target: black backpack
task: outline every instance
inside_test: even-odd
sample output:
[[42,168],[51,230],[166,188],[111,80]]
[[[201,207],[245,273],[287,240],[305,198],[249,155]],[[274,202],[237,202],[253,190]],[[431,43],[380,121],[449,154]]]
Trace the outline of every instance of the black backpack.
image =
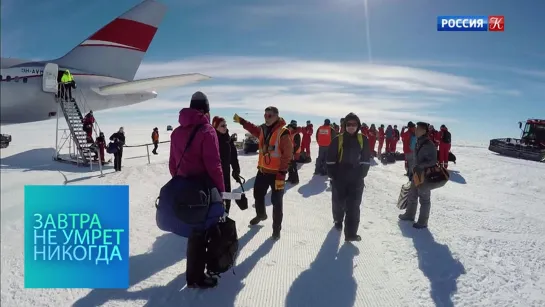
[[221,222],[207,231],[207,247],[206,258],[207,274],[211,276],[216,276],[221,277],[220,274],[225,273],[234,266],[239,247],[238,238],[235,221],[227,217],[225,222]]
[[451,142],[451,135],[449,131],[443,131],[442,136],[442,142],[448,144],[452,143]]

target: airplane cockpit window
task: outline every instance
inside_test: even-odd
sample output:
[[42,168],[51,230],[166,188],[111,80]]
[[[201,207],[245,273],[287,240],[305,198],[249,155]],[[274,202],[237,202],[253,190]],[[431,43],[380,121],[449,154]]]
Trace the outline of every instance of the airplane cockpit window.
[[11,81],[11,76],[8,75],[6,78],[7,83],[8,82]]
[[23,83],[27,83],[28,79],[25,77],[23,77]]

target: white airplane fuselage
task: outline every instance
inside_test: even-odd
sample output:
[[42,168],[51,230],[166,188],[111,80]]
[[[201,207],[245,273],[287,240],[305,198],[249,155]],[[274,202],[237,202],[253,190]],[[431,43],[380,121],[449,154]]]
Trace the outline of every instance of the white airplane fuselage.
[[[55,112],[60,112],[59,107],[54,94],[42,90],[42,79],[45,62],[37,62],[16,60],[22,64],[16,65],[4,65],[5,60],[13,63],[13,59],[2,59],[0,90],[1,109],[0,114],[2,125],[33,122],[46,120],[55,116]],[[97,111],[136,104],[157,97],[157,93],[153,91],[143,91],[127,94],[102,95],[93,90],[102,86],[127,82],[124,80],[91,74],[75,69],[69,68],[77,85],[77,89],[72,89],[72,97],[76,99],[82,111],[92,110]],[[65,69],[59,66],[60,72]]]

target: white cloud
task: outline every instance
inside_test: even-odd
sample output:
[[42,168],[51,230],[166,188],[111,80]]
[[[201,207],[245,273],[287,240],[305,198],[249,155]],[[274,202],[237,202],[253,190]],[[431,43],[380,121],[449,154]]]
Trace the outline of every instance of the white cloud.
[[480,94],[492,95],[497,91],[471,78],[424,69],[398,65],[376,64],[360,62],[335,62],[304,60],[276,57],[242,57],[213,56],[190,58],[185,60],[156,63],[144,63],[138,72],[138,78],[193,72],[203,73],[212,76],[212,80],[190,86],[159,93],[159,98],[133,106],[126,110],[154,111],[165,110],[178,110],[188,105],[190,95],[197,90],[202,90],[208,95],[212,108],[230,109],[234,112],[244,112],[261,111],[268,105],[276,105],[283,114],[287,113],[321,117],[341,117],[350,112],[355,112],[369,121],[403,121],[419,119],[437,122],[454,122],[457,118],[447,118],[441,111],[442,106],[455,103]]

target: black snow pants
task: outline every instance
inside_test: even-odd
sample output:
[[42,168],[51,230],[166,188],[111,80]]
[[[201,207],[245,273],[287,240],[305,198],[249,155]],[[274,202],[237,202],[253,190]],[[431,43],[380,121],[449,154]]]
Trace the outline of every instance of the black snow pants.
[[154,142],[154,144],[153,142],[154,148],[152,152],[153,154],[157,154],[158,144],[158,142]]
[[[223,177],[224,180],[225,192],[231,192],[231,183],[230,170],[230,166],[226,167],[222,167]],[[226,209],[226,211],[228,214],[231,206],[231,200],[224,200],[225,207]]]
[[72,86],[69,82],[68,84],[63,84],[63,91],[64,89],[63,98],[66,100],[72,100]]
[[117,171],[121,171],[121,164],[123,152],[123,150],[118,150],[118,151],[114,153],[114,169]]
[[271,200],[273,208],[273,231],[280,231],[283,217],[283,200],[284,190],[276,190],[275,187],[276,174],[269,174],[258,171],[254,184],[253,192],[254,196],[255,202],[256,215],[260,217],[266,217],[265,197],[270,186],[271,190]]
[[298,173],[297,164],[296,160],[292,160],[290,163],[290,165],[288,171],[288,177],[287,181],[294,184],[299,183],[299,177]]
[[187,284],[192,284],[201,282],[206,276],[205,273],[206,262],[205,260],[207,244],[206,240],[206,236],[204,231],[194,231],[188,239],[187,243],[186,258],[186,278]]
[[364,186],[364,179],[350,180],[336,179],[332,181],[332,210],[334,222],[338,222],[342,223],[344,219],[345,228],[344,229],[344,233],[346,237],[353,237],[357,235],[360,221],[360,206],[362,201]]

